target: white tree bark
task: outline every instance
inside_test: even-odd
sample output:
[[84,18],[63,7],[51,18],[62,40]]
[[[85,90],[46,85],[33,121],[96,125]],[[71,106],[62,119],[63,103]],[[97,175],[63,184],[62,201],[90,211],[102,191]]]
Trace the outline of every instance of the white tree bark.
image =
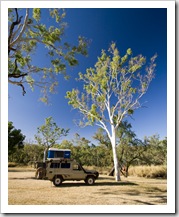
[[111,140],[113,155],[114,167],[115,179],[116,181],[120,181],[121,180],[120,175],[120,170],[118,160],[117,154],[116,143],[116,132],[114,126],[111,127],[112,131],[112,134],[110,140]]
[[23,34],[26,29],[28,21],[29,14],[29,10],[27,7],[26,12],[26,13],[23,25],[21,30],[19,34],[16,39],[12,42],[10,43],[10,47],[11,47],[18,43],[20,39],[21,39]]
[[46,155],[48,148],[45,148],[44,153],[43,162],[47,161],[46,160]]

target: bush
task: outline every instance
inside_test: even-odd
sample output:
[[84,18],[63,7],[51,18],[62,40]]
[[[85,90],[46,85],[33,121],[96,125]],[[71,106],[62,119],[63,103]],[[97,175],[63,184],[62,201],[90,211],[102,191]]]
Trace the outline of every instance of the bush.
[[167,166],[159,165],[161,166],[138,166],[130,167],[129,170],[129,176],[135,176],[149,178],[162,178],[166,179],[167,177]]

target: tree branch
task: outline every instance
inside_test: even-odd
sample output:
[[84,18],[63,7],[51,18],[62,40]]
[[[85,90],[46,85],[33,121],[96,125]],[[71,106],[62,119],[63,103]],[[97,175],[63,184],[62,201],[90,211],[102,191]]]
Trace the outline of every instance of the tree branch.
[[37,38],[21,38],[21,41],[27,42],[28,41],[36,41],[40,43],[45,44],[48,46],[52,47],[54,50],[58,50],[56,47],[51,44],[47,42],[44,42]]
[[15,50],[16,49],[12,48],[12,45],[10,45],[11,40],[13,36],[13,33],[15,26],[19,24],[20,23],[23,16],[20,17],[20,19],[17,11],[17,8],[15,8],[16,16],[16,21],[14,22],[12,22],[10,29],[10,31],[8,39],[8,53],[9,55],[11,50]]
[[20,32],[16,39],[11,43],[10,42],[10,47],[11,47],[18,42],[21,38],[26,28],[28,21],[29,11],[28,7],[26,10],[26,14],[25,18],[24,23]]
[[8,78],[23,78],[23,77],[28,75],[28,73],[23,73],[25,74],[8,74]]
[[21,81],[17,82],[18,81],[12,81],[9,79],[8,78],[8,82],[12,84],[20,86],[22,89],[22,91],[23,97],[26,93],[25,88]]
[[105,130],[107,134],[109,139],[111,139],[111,136],[104,122],[100,121],[99,120],[100,124],[97,123],[95,124]]

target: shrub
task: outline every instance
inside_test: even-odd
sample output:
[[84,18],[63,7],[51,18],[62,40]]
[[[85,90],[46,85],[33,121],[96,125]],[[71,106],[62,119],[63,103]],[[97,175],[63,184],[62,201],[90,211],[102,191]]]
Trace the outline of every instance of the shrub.
[[161,166],[155,166],[151,165],[153,166],[138,166],[130,167],[129,170],[129,176],[135,176],[149,178],[165,178],[166,180],[167,176],[167,166],[159,165]]

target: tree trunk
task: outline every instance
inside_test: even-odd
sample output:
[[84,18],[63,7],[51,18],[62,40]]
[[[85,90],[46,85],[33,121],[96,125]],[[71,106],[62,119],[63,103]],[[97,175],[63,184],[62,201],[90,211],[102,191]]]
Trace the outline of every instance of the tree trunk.
[[116,133],[114,128],[112,125],[112,135],[111,140],[113,155],[114,166],[115,178],[116,181],[120,181],[121,180],[120,177],[120,172],[118,160],[117,154],[116,143]]
[[127,166],[126,169],[126,177],[128,177],[128,172],[129,166]]
[[114,174],[115,172],[114,176],[115,174],[115,179],[116,181],[120,181],[121,180],[120,177],[120,171],[118,161],[117,155],[116,146],[111,148],[113,149],[113,154],[114,166]]
[[44,153],[43,162],[47,161],[46,160],[46,155],[48,148],[45,148]]

